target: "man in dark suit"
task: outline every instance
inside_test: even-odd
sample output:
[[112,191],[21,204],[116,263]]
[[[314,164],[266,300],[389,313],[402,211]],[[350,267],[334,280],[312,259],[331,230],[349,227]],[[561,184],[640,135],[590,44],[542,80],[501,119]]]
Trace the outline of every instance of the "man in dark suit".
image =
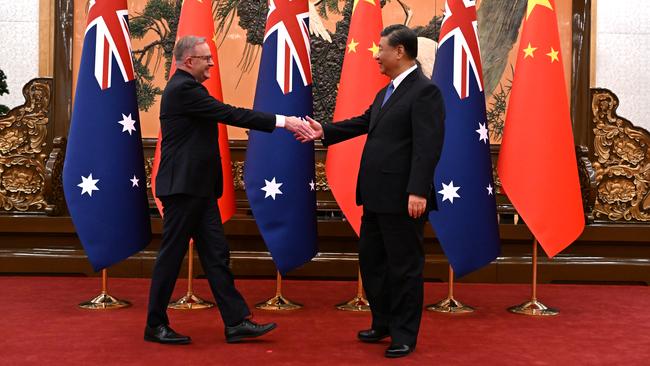
[[283,127],[299,134],[303,132],[312,133],[307,123],[297,118],[268,114],[230,106],[213,98],[201,83],[210,77],[210,68],[214,65],[209,46],[202,37],[186,36],[177,41],[174,49],[177,71],[170,79],[162,95],[160,115],[162,137],[160,166],[156,179],[156,195],[163,203],[163,221],[162,244],[153,270],[144,340],[168,344],[190,344],[190,338],[177,333],[170,328],[166,311],[190,238],[194,240],[201,262],[225,325],[225,340],[230,343],[265,334],[276,327],[275,323],[257,324],[249,320],[251,313],[245,301],[234,285],[234,279],[229,267],[229,249],[225,238],[217,201],[222,193],[222,175],[218,142],[218,121],[235,126],[271,132],[277,127]]
[[412,352],[416,345],[423,303],[423,277],[424,255],[422,246],[424,225],[428,211],[438,208],[432,185],[435,168],[441,153],[444,134],[444,103],[439,89],[426,78],[416,64],[417,50],[417,37],[413,31],[403,25],[392,25],[382,30],[378,53],[375,57],[382,73],[391,78],[391,83],[378,93],[372,105],[363,115],[339,122],[323,125],[308,117],[316,138],[322,138],[323,144],[327,146],[367,133],[358,176],[356,196],[357,204],[364,205],[359,246],[359,262],[364,286],[372,312],[372,327],[359,332],[357,337],[364,342],[376,342],[390,335],[391,343],[385,352],[385,357],[402,357]]

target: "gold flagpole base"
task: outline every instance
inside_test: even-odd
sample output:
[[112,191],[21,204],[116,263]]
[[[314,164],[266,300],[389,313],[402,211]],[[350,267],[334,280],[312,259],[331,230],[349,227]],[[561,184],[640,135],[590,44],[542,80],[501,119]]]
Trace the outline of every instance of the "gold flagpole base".
[[344,311],[363,312],[370,311],[369,302],[363,296],[357,295],[352,299],[346,302],[336,305],[336,309]]
[[285,298],[280,294],[264,302],[259,303],[255,306],[257,309],[273,311],[285,311],[301,309],[304,306],[298,303],[295,303]]
[[554,316],[559,314],[558,310],[550,308],[534,299],[519,305],[508,308],[508,311],[513,313],[518,314],[533,316]]
[[182,310],[186,310],[207,309],[213,307],[214,303],[204,300],[201,298],[190,292],[188,292],[185,296],[175,301],[173,301],[168,304],[168,308],[173,309]]
[[92,310],[109,310],[122,308],[131,306],[130,302],[124,300],[120,300],[106,293],[102,293],[91,300],[78,304],[80,308]]
[[453,313],[457,314],[464,313],[469,313],[474,312],[474,308],[470,306],[465,305],[460,302],[452,297],[449,297],[443,300],[442,300],[435,304],[430,305],[426,307],[426,310],[431,311],[443,313]]

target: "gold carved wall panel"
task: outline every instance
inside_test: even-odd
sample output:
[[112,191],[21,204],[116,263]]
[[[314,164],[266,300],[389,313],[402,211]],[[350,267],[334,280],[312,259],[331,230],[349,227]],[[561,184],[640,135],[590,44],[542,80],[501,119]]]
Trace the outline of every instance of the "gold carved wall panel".
[[596,219],[604,219],[612,221],[650,221],[650,161],[649,156],[650,134],[647,130],[635,126],[629,121],[617,115],[616,110],[619,104],[617,96],[608,89],[592,89],[591,93],[594,140],[594,154],[596,159],[593,165],[595,171],[597,187],[594,214]]
[[45,212],[48,205],[45,196],[45,187],[47,178],[45,150],[50,110],[52,79],[35,79],[24,85],[23,92],[26,101],[24,105],[15,108],[0,118],[0,203],[1,211],[8,212],[16,211],[23,212]]

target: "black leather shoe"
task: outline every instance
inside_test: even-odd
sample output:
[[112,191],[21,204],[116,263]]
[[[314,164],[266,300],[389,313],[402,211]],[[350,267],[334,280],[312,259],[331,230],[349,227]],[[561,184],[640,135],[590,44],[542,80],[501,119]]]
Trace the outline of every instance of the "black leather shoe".
[[363,342],[370,343],[374,343],[379,341],[389,336],[389,332],[386,330],[366,329],[368,330],[363,330],[358,332],[358,339]]
[[246,338],[253,338],[261,336],[267,333],[276,328],[277,324],[276,323],[258,324],[251,321],[246,318],[243,322],[238,325],[234,326],[227,326],[225,329],[225,337],[227,343],[233,343],[238,342]]
[[144,340],[164,344],[188,344],[191,342],[191,338],[177,333],[167,325],[163,324],[156,327],[152,327],[146,326],[144,334]]
[[390,358],[397,358],[406,356],[411,353],[415,350],[415,346],[411,346],[404,344],[392,344],[386,349],[385,353],[385,357]]

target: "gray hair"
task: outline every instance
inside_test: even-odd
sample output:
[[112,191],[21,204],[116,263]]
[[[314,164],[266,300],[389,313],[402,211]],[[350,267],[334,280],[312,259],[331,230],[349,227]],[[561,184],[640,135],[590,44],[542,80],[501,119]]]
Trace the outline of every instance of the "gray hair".
[[187,52],[189,51],[197,45],[202,44],[206,42],[206,37],[201,37],[190,35],[178,39],[174,47],[173,52],[177,65],[178,64],[182,63]]

